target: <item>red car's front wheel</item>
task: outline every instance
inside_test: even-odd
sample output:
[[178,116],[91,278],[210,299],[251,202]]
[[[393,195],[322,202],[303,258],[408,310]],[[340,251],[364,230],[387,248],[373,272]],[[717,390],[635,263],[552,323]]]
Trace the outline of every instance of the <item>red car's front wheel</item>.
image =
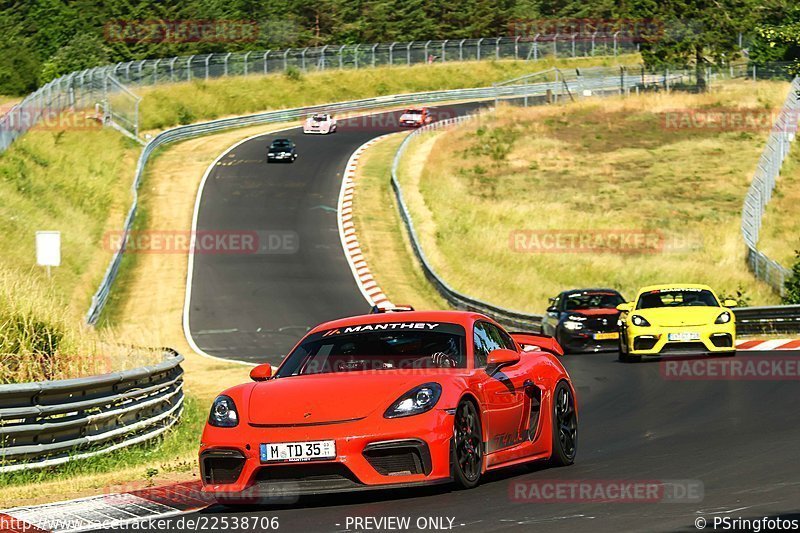
[[480,416],[473,402],[464,400],[460,403],[455,414],[453,443],[451,453],[451,465],[453,472],[453,479],[460,488],[472,488],[479,484],[481,475],[483,455],[482,450],[482,436]]

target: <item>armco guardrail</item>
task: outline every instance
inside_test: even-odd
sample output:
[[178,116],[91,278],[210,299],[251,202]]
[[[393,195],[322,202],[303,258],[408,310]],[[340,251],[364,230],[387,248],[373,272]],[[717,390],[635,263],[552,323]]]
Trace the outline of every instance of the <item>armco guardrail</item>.
[[[502,98],[517,98],[541,96],[550,91],[561,91],[566,83],[556,81],[534,84],[435,91],[378,97],[339,103],[281,110],[224,119],[172,128],[157,135],[146,144],[139,158],[132,187],[133,202],[125,221],[120,246],[115,252],[86,315],[86,323],[95,324],[99,318],[119,269],[127,240],[127,232],[131,229],[138,206],[138,189],[149,158],[155,149],[167,144],[233,128],[263,124],[296,121],[312,113],[325,111],[333,113],[366,111],[379,108],[388,108],[412,104],[460,101],[472,101]],[[572,85],[573,90],[579,88],[591,88],[596,91],[605,90],[625,91],[642,83],[639,75],[611,75],[599,70],[604,75],[594,78],[586,77],[579,81],[570,81],[566,86]]]
[[[531,330],[540,330],[542,316],[502,308],[463,294],[450,287],[442,278],[438,276],[426,258],[418,239],[411,216],[403,197],[397,174],[400,161],[408,145],[414,137],[425,132],[448,127],[474,118],[474,115],[443,120],[418,129],[406,137],[395,154],[391,170],[391,183],[399,208],[401,217],[407,229],[412,248],[426,277],[442,297],[454,308],[479,312],[492,316],[505,325],[515,328]],[[751,307],[735,309],[737,332],[741,334],[780,333],[800,333],[800,306],[776,306],[772,307]],[[602,83],[592,83],[594,91],[600,92],[604,90]],[[580,87],[588,86],[582,81]],[[552,88],[553,84],[542,84]],[[677,72],[676,76],[684,75]]]
[[785,284],[792,272],[768,257],[757,249],[762,220],[766,206],[770,200],[784,161],[796,136],[800,117],[800,76],[793,79],[787,98],[776,120],[758,164],[755,175],[745,198],[742,213],[741,231],[747,248],[747,262],[755,276],[772,286],[774,290],[783,296],[785,292]]
[[164,432],[178,421],[183,409],[183,371],[180,365],[184,357],[169,349],[165,354],[164,361],[155,365],[121,372],[76,379],[6,385],[0,386],[0,473],[58,465],[73,460],[99,455],[153,438]]
[[734,309],[737,333],[742,334],[793,334],[800,333],[800,305],[788,305],[786,306],[754,307],[746,307]]

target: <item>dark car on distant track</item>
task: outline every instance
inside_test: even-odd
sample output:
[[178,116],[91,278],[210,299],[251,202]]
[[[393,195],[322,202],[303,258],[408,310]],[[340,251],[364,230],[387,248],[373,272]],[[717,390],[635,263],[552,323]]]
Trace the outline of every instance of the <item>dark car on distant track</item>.
[[619,334],[618,325],[619,311],[615,308],[626,300],[614,289],[599,288],[597,289],[578,289],[565,291],[550,300],[550,304],[542,321],[542,333],[556,338],[566,353],[609,351],[617,349]]
[[295,143],[290,139],[281,138],[273,140],[268,149],[267,158],[267,162],[293,162],[298,156]]

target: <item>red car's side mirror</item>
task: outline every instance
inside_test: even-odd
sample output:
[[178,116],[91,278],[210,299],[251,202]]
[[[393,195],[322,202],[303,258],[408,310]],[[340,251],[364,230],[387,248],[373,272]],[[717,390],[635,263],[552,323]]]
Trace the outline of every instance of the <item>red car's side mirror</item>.
[[250,372],[250,378],[254,381],[264,381],[268,379],[272,376],[272,367],[269,363],[265,363],[257,366],[253,368]]
[[490,369],[492,372],[500,369],[501,367],[514,365],[520,361],[520,354],[515,351],[507,349],[498,348],[489,353],[487,359],[487,369]]

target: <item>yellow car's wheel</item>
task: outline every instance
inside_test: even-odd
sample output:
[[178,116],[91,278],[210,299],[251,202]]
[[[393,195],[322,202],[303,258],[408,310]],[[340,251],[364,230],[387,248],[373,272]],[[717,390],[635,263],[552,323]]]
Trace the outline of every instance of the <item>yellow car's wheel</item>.
[[619,355],[618,357],[619,361],[628,363],[631,362],[641,362],[641,355],[631,355],[629,352],[627,340],[627,336],[621,332],[619,336]]

